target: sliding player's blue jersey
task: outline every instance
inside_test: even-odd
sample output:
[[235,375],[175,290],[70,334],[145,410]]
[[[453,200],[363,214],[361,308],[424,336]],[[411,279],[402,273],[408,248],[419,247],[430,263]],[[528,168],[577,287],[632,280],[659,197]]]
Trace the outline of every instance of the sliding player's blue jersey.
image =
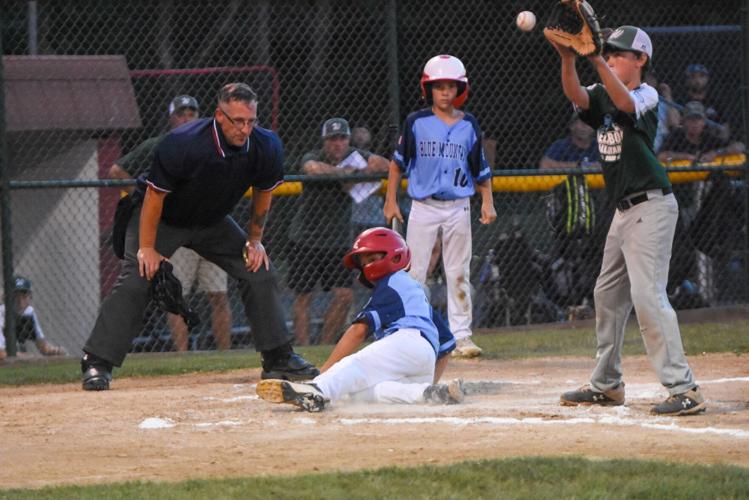
[[453,350],[455,345],[455,339],[445,323],[432,308],[427,299],[422,286],[417,282],[405,271],[398,271],[377,281],[370,300],[356,318],[354,322],[366,323],[375,339],[378,340],[401,329],[412,329],[419,330],[424,338],[432,345],[436,355],[443,355]]

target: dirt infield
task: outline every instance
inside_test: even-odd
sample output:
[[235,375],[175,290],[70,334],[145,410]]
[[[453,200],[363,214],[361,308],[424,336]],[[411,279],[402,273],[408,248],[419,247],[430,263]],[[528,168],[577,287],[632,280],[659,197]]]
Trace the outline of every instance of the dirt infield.
[[336,405],[319,414],[303,413],[285,405],[273,405],[257,399],[254,392],[259,370],[173,377],[116,379],[110,392],[84,393],[77,384],[0,388],[0,487],[39,487],[52,484],[80,484],[135,480],[173,480],[356,469],[532,455],[577,455],[595,458],[638,458],[700,463],[723,463],[749,466],[749,367],[747,355],[717,354],[689,358],[710,405],[703,416],[680,418],[651,417],[648,407],[666,397],[645,357],[625,358],[624,367],[627,385],[627,405],[613,408],[570,408],[557,405],[560,392],[584,383],[594,362],[588,358],[548,358],[508,362],[486,361],[455,361],[449,366],[446,378],[461,377],[470,382],[485,381],[483,393],[470,394],[463,406]]

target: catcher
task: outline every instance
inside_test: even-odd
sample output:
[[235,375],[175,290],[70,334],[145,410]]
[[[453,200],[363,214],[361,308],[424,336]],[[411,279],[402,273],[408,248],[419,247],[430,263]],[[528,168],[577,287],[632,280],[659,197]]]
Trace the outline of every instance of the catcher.
[[[597,130],[597,138],[607,193],[617,206],[606,240],[601,270],[596,282],[594,297],[596,314],[597,364],[587,385],[561,395],[561,405],[622,405],[626,399],[621,368],[621,352],[626,321],[634,307],[650,361],[671,396],[650,410],[656,415],[689,415],[705,411],[706,405],[685,357],[676,315],[668,300],[666,289],[672,245],[678,214],[678,206],[665,170],[656,158],[652,147],[657,127],[658,92],[643,82],[643,76],[651,63],[653,52],[652,41],[642,29],[632,26],[620,26],[604,40],[593,10],[587,2],[579,0],[564,0],[557,6],[543,33],[560,55],[562,87],[565,95],[573,104],[582,120]],[[577,55],[587,56],[602,82],[586,87],[581,87],[575,65]]]
[[[345,267],[360,270],[359,281],[373,290],[371,299],[344,334],[312,383],[294,383],[282,380],[261,380],[257,386],[257,394],[265,400],[276,403],[288,403],[311,412],[321,411],[329,401],[336,401],[348,395],[359,401],[372,401],[384,403],[417,403],[430,402],[447,404],[460,403],[464,397],[462,380],[455,380],[447,384],[437,384],[451,352],[456,347],[455,339],[445,323],[431,307],[421,285],[406,272],[410,264],[411,253],[404,239],[397,232],[384,228],[372,228],[361,233],[344,259]],[[359,347],[370,334],[375,341],[357,352]]]

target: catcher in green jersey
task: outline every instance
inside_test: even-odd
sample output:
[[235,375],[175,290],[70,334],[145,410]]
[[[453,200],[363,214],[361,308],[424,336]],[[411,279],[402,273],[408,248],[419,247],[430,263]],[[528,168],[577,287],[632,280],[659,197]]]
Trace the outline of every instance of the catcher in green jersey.
[[678,207],[668,176],[654,154],[653,143],[657,126],[658,92],[642,81],[653,56],[652,41],[643,30],[633,26],[621,26],[610,34],[599,51],[587,56],[602,82],[586,87],[581,86],[575,65],[577,56],[572,50],[547,36],[561,57],[561,77],[564,94],[575,106],[580,118],[596,130],[602,167],[607,193],[617,206],[606,240],[601,270],[597,279],[594,296],[596,314],[597,362],[589,383],[576,390],[564,393],[560,400],[562,405],[621,405],[626,400],[621,368],[621,352],[626,322],[634,306],[649,358],[661,382],[669,393],[668,399],[652,408],[652,413],[659,415],[687,415],[705,411],[706,404],[696,383],[684,353],[676,315],[668,300],[666,287],[673,240],[678,214]]

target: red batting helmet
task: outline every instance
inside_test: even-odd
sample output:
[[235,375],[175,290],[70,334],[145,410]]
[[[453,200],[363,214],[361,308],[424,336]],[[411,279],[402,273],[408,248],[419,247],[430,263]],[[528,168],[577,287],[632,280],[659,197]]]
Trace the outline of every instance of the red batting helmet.
[[458,85],[458,92],[456,97],[453,101],[453,105],[457,108],[463,105],[466,100],[468,95],[469,85],[464,64],[457,58],[450,55],[439,55],[430,59],[425,65],[420,83],[422,95],[429,103],[432,99],[431,90],[431,83],[442,80],[447,80],[456,81]]
[[[403,237],[393,230],[381,227],[366,229],[356,238],[352,248],[345,256],[343,260],[344,266],[350,269],[360,269],[366,279],[371,282],[377,281],[385,276],[400,270],[408,268],[411,260],[411,253]],[[368,264],[362,269],[359,263],[358,255],[366,253],[386,253],[382,259]]]

